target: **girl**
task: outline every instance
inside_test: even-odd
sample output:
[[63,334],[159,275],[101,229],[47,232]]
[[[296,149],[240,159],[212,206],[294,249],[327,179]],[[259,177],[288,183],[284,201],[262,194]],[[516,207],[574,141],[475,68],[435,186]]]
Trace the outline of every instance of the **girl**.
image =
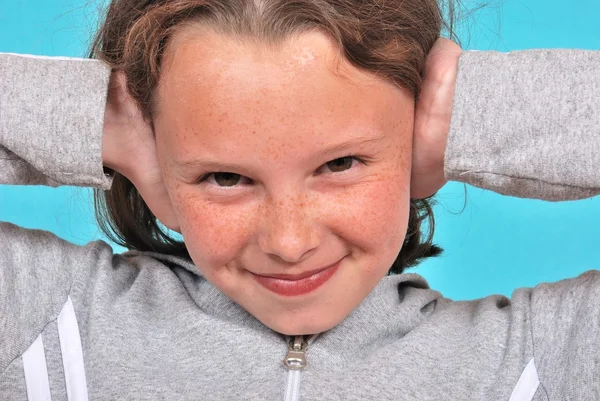
[[[582,198],[600,193],[596,169],[600,152],[598,111],[600,54],[580,51],[536,51],[507,54],[464,52],[439,36],[444,20],[435,0],[372,1],[194,0],[144,1],[114,0],[95,43],[93,55],[103,61],[51,59],[11,55],[0,56],[0,181],[9,184],[84,185],[106,190],[97,197],[101,221],[131,252],[114,256],[109,245],[99,242],[78,248],[47,233],[2,224],[0,234],[3,251],[0,257],[0,400],[161,399],[281,399],[498,400],[597,399],[600,393],[598,346],[600,319],[594,300],[600,293],[600,274],[592,271],[575,279],[516,291],[511,301],[498,296],[462,303],[445,299],[416,274],[391,274],[438,252],[419,225],[432,214],[426,199],[451,178],[508,194],[554,200]],[[183,243],[171,238],[165,227],[182,234]]]

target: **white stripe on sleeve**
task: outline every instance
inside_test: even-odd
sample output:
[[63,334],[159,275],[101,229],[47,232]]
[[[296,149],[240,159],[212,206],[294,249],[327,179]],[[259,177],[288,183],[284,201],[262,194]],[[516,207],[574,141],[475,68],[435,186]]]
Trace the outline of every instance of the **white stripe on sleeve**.
[[65,377],[65,383],[67,391],[67,396],[69,401],[88,401],[88,392],[85,373],[81,340],[77,321],[72,301],[69,296],[67,301],[59,315],[57,320]]
[[47,366],[44,348],[41,333],[31,346],[23,353],[22,357],[27,393],[28,401],[51,401],[51,397]]
[[510,397],[509,401],[532,401],[537,390],[540,383],[534,360],[534,358],[532,358],[523,371]]

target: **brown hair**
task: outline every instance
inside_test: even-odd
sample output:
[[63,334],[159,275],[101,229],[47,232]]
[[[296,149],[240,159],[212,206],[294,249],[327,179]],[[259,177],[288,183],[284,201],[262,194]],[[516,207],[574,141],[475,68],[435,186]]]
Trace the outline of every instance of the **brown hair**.
[[[443,4],[437,0],[113,0],[108,7],[105,19],[93,43],[91,57],[103,60],[116,70],[123,70],[126,76],[129,92],[138,103],[145,117],[151,121],[153,112],[153,96],[160,77],[161,59],[168,40],[175,30],[187,23],[200,22],[226,34],[255,38],[273,43],[299,32],[316,29],[326,33],[337,42],[345,58],[357,67],[377,74],[411,91],[416,98],[420,90],[423,70],[427,55],[443,29],[452,34],[454,9],[451,0]],[[169,235],[168,230],[159,223],[131,182],[122,175],[116,174],[112,189],[105,192],[97,190],[95,194],[96,216],[101,228],[110,239],[125,247],[142,251],[151,251],[189,257],[185,244]],[[412,199],[411,203],[408,230],[405,242],[389,273],[399,273],[407,267],[416,265],[422,258],[439,255],[442,249],[432,244],[434,221],[430,199]],[[423,233],[423,222],[429,227]]]

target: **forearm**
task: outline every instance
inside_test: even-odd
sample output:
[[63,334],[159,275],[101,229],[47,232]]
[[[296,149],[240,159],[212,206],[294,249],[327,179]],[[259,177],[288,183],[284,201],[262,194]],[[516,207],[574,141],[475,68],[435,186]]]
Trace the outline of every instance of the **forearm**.
[[102,164],[102,141],[105,107],[110,70],[101,62],[92,60],[55,58],[0,54],[0,184],[25,185],[47,185],[54,186],[65,185],[90,186],[109,189],[111,180],[104,174]]
[[564,200],[584,198],[600,194],[600,52],[572,50],[541,50],[509,53],[481,52],[464,52],[460,60],[450,130],[445,159],[445,174],[448,179],[467,183],[508,195],[549,200]]

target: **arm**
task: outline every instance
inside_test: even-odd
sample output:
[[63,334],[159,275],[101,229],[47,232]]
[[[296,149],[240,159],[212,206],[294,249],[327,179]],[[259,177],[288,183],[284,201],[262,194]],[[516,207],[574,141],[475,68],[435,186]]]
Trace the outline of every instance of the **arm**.
[[440,38],[431,51],[425,67],[425,79],[416,105],[411,190],[412,198],[425,198],[435,193],[449,180],[460,181],[508,195],[549,200],[564,200],[584,198],[600,194],[600,109],[600,52],[573,50],[540,50],[509,53],[483,52],[463,52],[454,42]]
[[169,228],[178,229],[157,161],[152,127],[143,117],[136,103],[127,92],[125,79],[122,74],[111,74],[110,68],[103,63],[95,60],[0,54],[0,184],[25,185],[75,185],[109,189],[113,180],[104,173],[103,165],[124,175],[135,185],[157,217]]
[[4,54],[0,55],[0,184],[20,185],[24,184],[57,186],[64,185],[93,186],[106,189],[110,188],[110,181],[103,172],[101,156],[104,114],[110,70],[101,62],[81,59],[64,59]]
[[584,198],[600,194],[600,52],[572,50],[538,50],[509,53],[481,52],[466,52],[460,57],[452,116],[445,158],[446,179],[460,181],[508,195],[549,200],[566,200]]
[[[600,52],[578,51],[529,51],[504,54],[489,52],[466,52],[460,56],[460,50],[443,40],[437,48],[446,54],[435,54],[429,59],[430,76],[418,105],[415,128],[415,160],[412,191],[424,196],[437,192],[446,179],[460,181],[509,195],[552,200],[576,199],[600,194],[600,63]],[[598,353],[600,334],[600,315],[597,301],[600,297],[600,271],[589,271],[578,277],[550,284],[542,284],[533,289],[519,289],[513,295],[512,312],[530,327],[536,372],[541,382],[539,391],[549,399],[587,399],[595,391],[600,364]]]
[[[110,70],[98,61],[51,58],[0,54],[0,184],[22,185],[26,184],[94,186],[107,189],[111,182],[103,173],[101,151],[102,145],[104,112]],[[0,378],[10,364],[28,348],[48,323],[56,318],[70,293],[77,272],[94,272],[99,264],[110,265],[113,253],[108,245],[99,243],[81,247],[66,242],[47,232],[24,229],[8,223],[0,223]]]

